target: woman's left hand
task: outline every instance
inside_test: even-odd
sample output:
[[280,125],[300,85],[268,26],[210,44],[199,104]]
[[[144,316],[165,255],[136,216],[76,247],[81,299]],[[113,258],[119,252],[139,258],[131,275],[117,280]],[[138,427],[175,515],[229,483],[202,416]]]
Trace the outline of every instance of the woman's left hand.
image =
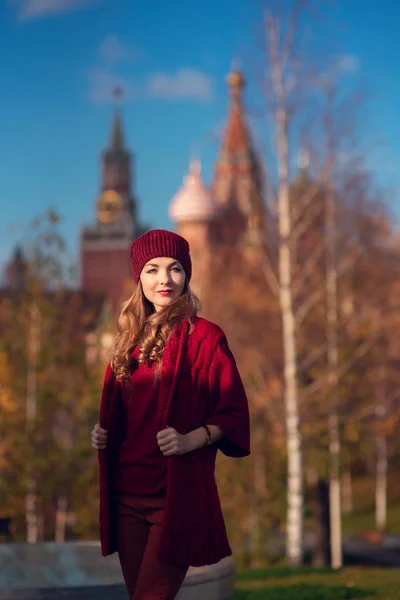
[[186,436],[177,432],[174,428],[168,427],[157,434],[157,441],[160,449],[164,456],[180,455],[185,454],[190,451],[188,445],[188,441]]

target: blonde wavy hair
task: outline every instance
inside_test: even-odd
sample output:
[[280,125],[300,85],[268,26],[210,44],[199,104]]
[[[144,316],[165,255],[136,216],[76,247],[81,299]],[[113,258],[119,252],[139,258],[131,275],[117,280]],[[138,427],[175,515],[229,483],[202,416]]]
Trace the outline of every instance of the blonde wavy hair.
[[136,345],[140,344],[140,350],[138,359],[139,363],[151,362],[157,364],[157,374],[161,375],[162,358],[168,338],[178,323],[188,318],[191,332],[193,325],[193,320],[200,308],[199,300],[192,291],[187,280],[181,295],[169,306],[156,312],[152,303],[148,301],[143,292],[140,279],[138,285],[132,296],[123,305],[117,324],[117,333],[111,353],[111,367],[118,381],[125,382],[129,380],[133,366],[132,351]]

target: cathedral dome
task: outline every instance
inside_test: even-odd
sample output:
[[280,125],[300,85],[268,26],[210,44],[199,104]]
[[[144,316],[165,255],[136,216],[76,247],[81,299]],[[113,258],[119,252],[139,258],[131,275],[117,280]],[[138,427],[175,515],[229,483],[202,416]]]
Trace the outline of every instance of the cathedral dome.
[[172,221],[176,223],[195,221],[209,221],[214,219],[218,213],[218,207],[210,190],[206,187],[201,178],[201,166],[199,160],[192,160],[190,166],[189,173],[184,179],[184,183],[172,200],[169,210],[169,215]]

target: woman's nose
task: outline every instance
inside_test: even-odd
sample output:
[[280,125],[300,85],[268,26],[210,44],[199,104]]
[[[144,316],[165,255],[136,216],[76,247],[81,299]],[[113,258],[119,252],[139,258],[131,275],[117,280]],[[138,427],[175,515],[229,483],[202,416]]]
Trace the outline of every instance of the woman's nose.
[[170,283],[171,281],[171,275],[169,271],[160,272],[160,276],[159,283],[165,285]]

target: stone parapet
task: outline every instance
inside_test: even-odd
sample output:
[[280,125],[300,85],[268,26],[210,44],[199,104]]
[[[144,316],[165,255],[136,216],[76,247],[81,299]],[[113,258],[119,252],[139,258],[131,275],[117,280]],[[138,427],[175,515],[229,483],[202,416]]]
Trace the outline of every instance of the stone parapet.
[[[123,582],[117,554],[104,558],[100,554],[98,542],[69,542],[62,544],[45,542],[34,544],[16,543],[0,544],[0,600],[48,600],[55,597],[64,600],[127,600],[127,594]],[[228,557],[216,564],[198,568],[190,568],[176,600],[226,600],[233,594],[234,564],[232,558]]]

